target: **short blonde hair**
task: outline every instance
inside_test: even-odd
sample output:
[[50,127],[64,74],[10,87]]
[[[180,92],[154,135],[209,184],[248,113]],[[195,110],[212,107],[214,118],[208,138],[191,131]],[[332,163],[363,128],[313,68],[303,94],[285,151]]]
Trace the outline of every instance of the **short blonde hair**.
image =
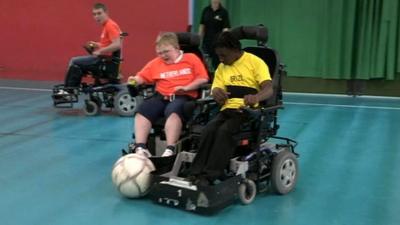
[[179,45],[178,38],[176,34],[172,32],[164,32],[159,35],[156,40],[156,46],[159,46],[165,44],[169,44],[178,49],[179,49]]

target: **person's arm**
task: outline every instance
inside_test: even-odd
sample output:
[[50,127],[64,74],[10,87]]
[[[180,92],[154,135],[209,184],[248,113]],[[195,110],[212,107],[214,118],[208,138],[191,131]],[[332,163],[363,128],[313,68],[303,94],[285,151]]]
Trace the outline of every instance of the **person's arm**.
[[128,84],[136,86],[136,85],[140,85],[145,83],[145,81],[141,76],[137,76],[137,75],[135,76],[129,76],[128,79]]
[[121,41],[120,37],[113,39],[111,44],[105,47],[101,48],[100,48],[93,52],[93,55],[101,55],[107,53],[116,51],[120,49],[121,47]]
[[223,30],[221,31],[229,31],[230,27],[230,23],[229,14],[227,10],[225,8],[225,12],[223,18]]
[[198,31],[198,33],[200,36],[201,40],[203,39],[205,32],[206,27],[205,26],[205,18],[206,8],[204,8],[201,15]]
[[184,54],[188,61],[190,61],[193,67],[193,72],[194,76],[192,82],[184,86],[176,86],[175,88],[175,92],[184,92],[193,90],[197,90],[200,86],[201,85],[207,83],[209,79],[207,71],[202,61],[195,54],[189,53]]
[[271,76],[269,72],[268,66],[264,61],[259,58],[255,56],[252,58],[253,62],[252,65],[254,65],[255,78],[256,78],[258,85],[259,83],[260,90],[257,94],[253,95],[248,95],[244,96],[244,101],[245,105],[249,105],[252,106],[271,97],[273,93],[272,82]]
[[201,85],[207,83],[208,79],[202,78],[198,78],[189,84],[185,86],[179,86],[175,87],[175,92],[184,92],[198,89],[200,86]]
[[212,87],[211,95],[216,102],[220,105],[226,104],[225,103],[227,99],[228,101],[229,95],[230,93],[225,91],[225,90],[219,87],[214,87],[213,89]]
[[226,100],[228,100],[230,93],[225,90],[225,83],[223,79],[222,78],[223,76],[219,69],[217,67],[217,71],[216,69],[215,74],[211,89],[211,95],[217,103],[221,105],[225,104]]
[[201,39],[203,39],[205,31],[205,27],[204,24],[200,24],[199,26],[198,33],[199,34]]
[[129,76],[128,79],[128,84],[133,85],[140,85],[146,83],[153,83],[154,81],[152,77],[153,72],[152,69],[156,63],[155,59],[154,59],[149,62],[138,72],[137,72],[135,76]]
[[258,103],[267,99],[271,97],[273,93],[272,83],[271,80],[265,80],[267,81],[263,81],[260,85],[261,89],[260,90],[257,94],[253,95],[245,95],[244,97],[244,101],[245,105],[253,106],[254,105],[258,104]]
[[87,45],[91,47],[93,46],[94,49],[98,49],[100,47],[100,43],[98,42],[93,41],[89,41],[88,40]]

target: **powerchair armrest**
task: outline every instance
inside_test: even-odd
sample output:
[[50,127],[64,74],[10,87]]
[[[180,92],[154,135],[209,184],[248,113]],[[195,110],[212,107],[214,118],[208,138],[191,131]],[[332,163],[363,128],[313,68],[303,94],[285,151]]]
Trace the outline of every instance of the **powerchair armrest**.
[[249,114],[251,118],[256,119],[262,116],[263,114],[264,116],[268,113],[272,111],[273,111],[284,108],[283,107],[283,105],[281,104],[279,105],[278,105],[267,107],[263,108],[265,107],[256,108],[246,107],[240,108],[245,112]]

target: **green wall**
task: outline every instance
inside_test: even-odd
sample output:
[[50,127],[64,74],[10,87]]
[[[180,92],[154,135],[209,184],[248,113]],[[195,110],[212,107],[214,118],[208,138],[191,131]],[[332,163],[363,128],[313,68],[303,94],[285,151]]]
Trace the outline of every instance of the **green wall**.
[[[229,12],[232,26],[264,24],[270,31],[269,45],[279,51],[283,62],[287,65],[288,75],[292,77],[301,77],[339,79],[383,79],[388,80],[399,79],[400,69],[400,5],[399,0],[224,0],[223,4]],[[197,30],[200,13],[203,7],[209,4],[209,0],[196,0],[194,4],[194,29]]]

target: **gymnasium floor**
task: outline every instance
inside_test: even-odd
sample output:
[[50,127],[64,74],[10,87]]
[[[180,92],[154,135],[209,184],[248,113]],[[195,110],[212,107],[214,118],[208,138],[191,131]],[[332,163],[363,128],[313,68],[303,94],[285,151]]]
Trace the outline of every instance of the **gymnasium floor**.
[[215,225],[230,224],[328,225],[398,225],[400,220],[400,98],[386,98],[285,94],[286,108],[282,110],[279,119],[281,126],[278,134],[295,139],[299,142],[297,150],[301,155],[299,160],[301,172],[296,189],[288,195],[279,196],[268,193],[260,194],[251,205],[244,206],[237,203],[213,216],[203,216],[154,204],[149,199],[131,200],[122,198],[112,186],[110,175],[112,166],[120,155],[120,151],[130,140],[133,118],[123,118],[109,112],[97,117],[85,117],[80,109],[58,110],[52,107],[48,83],[0,81],[0,225],[45,225],[110,224],[114,225],[133,224],[147,225],[200,224]]

